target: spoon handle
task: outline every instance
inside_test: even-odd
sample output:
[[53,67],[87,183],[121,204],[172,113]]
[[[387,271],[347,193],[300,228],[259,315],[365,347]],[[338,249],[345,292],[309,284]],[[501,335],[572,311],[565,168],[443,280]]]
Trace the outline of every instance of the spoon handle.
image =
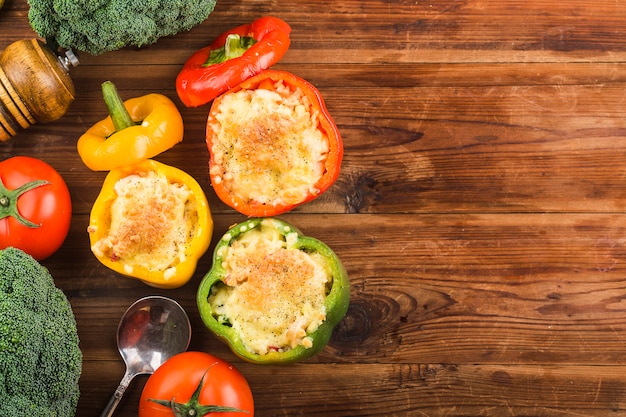
[[107,404],[100,417],[111,417],[121,400],[133,377],[127,373],[122,380]]

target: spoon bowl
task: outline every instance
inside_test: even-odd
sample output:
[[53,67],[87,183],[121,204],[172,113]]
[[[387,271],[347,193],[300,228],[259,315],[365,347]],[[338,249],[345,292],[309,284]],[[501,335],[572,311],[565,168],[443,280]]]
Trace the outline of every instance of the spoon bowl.
[[191,324],[185,311],[177,302],[169,298],[161,296],[148,296],[135,301],[126,311],[122,317],[118,326],[117,335],[118,349],[126,365],[126,371],[119,385],[100,417],[110,417],[117,407],[130,383],[137,375],[154,373],[166,360],[175,355],[187,350],[191,337]]

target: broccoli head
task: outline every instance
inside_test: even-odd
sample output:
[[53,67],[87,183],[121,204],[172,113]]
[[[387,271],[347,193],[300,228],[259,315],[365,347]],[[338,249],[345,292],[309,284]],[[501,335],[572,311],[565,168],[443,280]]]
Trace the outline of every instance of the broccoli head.
[[0,251],[0,399],[0,417],[32,416],[43,417],[74,417],[79,397],[78,381],[82,370],[82,353],[80,349],[75,318],[70,303],[62,291],[56,287],[50,272],[29,255],[18,249],[10,247]]
[[31,26],[38,35],[61,47],[85,52],[96,55],[130,46],[140,47],[155,43],[161,37],[173,35],[179,32],[188,30],[204,21],[213,10],[217,0],[28,0],[30,8],[28,16]]

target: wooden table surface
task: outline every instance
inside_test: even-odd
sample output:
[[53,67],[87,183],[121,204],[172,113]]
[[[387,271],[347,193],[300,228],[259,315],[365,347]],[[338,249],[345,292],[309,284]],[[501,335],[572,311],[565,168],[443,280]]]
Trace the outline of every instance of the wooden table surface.
[[[123,312],[136,298],[155,293],[175,298],[185,307],[193,323],[190,350],[207,351],[234,363],[250,381],[258,416],[618,416],[626,414],[626,76],[626,9],[620,0],[433,0],[251,1],[219,0],[215,10],[202,25],[146,48],[121,50],[98,56],[80,54],[81,64],[70,72],[78,94],[68,113],[60,121],[32,126],[0,146],[0,160],[21,154],[41,158],[59,170],[70,188],[74,211],[70,234],[60,251],[43,262],[70,300],[76,316],[84,359],[78,417],[98,416],[123,375],[124,367],[115,345],[116,327]],[[202,326],[195,304],[195,289],[210,265],[213,243],[187,286],[173,290],[157,290],[106,269],[90,252],[86,229],[89,214],[105,174],[91,171],[80,162],[75,146],[78,137],[107,112],[100,98],[100,82],[113,80],[124,99],[159,91],[179,104],[185,123],[185,141],[155,159],[185,169],[203,185],[210,202],[215,224],[214,240],[243,217],[218,201],[208,181],[204,130],[208,107],[186,109],[175,95],[174,79],[187,57],[226,29],[271,14],[286,20],[293,27],[291,48],[276,68],[293,72],[318,86],[344,138],[345,158],[337,184],[319,198],[281,217],[335,249],[351,275],[351,307],[323,352],[307,362],[288,366],[257,366],[240,361]],[[28,23],[26,0],[8,0],[0,13],[0,49],[17,40],[35,37]],[[133,381],[115,416],[135,416],[145,376]]]

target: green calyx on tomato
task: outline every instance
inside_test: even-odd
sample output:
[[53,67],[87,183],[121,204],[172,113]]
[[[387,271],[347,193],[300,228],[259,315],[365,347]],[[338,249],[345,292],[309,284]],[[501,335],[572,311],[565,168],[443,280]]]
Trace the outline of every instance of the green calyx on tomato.
[[0,177],[0,220],[10,216],[15,218],[19,223],[27,227],[34,228],[41,227],[41,224],[37,224],[27,219],[20,214],[17,205],[18,198],[27,192],[43,185],[49,184],[49,182],[44,180],[35,180],[24,184],[16,189],[12,190],[7,189]]
[[36,158],[24,156],[15,156],[0,162],[0,249],[15,247],[27,253],[40,261],[50,256],[60,248],[68,234],[71,222],[72,207],[69,189],[60,174],[51,166],[45,162]]
[[219,417],[229,417],[254,416],[254,403],[251,389],[245,377],[231,364],[226,361],[207,353],[198,351],[186,351],[170,358],[151,375],[144,386],[139,403],[138,417],[199,417],[219,413]]
[[251,218],[230,228],[218,242],[214,251],[212,267],[200,283],[197,294],[197,302],[201,318],[209,330],[229,346],[236,355],[249,362],[259,364],[285,364],[305,360],[320,352],[327,344],[335,327],[347,313],[350,297],[350,284],[346,270],[337,255],[325,244],[316,238],[305,236],[291,224],[275,218]]
[[171,408],[175,416],[176,417],[191,417],[204,416],[209,413],[223,413],[228,412],[249,413],[249,411],[233,407],[214,405],[202,405],[199,401],[200,394],[202,391],[205,377],[209,370],[207,370],[200,381],[196,389],[187,403],[179,403],[174,400],[162,400],[150,398],[147,400]]

